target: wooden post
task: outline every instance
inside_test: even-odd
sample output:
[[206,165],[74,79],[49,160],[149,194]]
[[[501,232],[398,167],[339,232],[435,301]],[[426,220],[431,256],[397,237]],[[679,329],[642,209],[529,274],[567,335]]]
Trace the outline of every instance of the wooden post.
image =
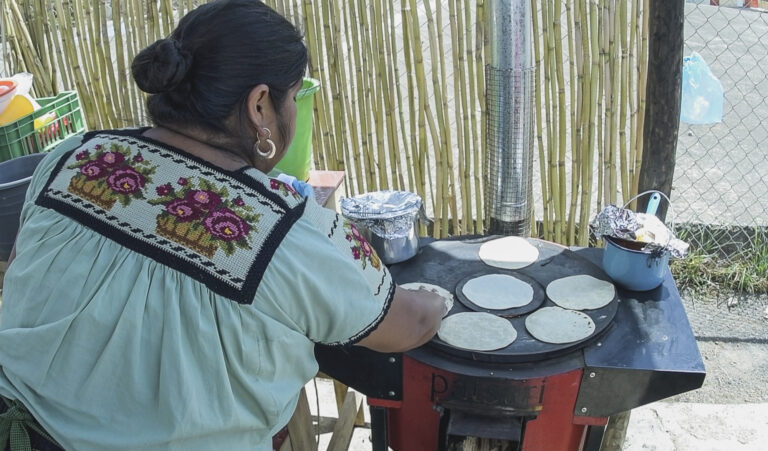
[[[684,0],[650,0],[648,69],[646,96],[645,123],[643,134],[643,150],[638,192],[654,189],[670,195],[674,173],[681,104],[684,10]],[[667,209],[667,202],[662,202],[657,215],[664,220]],[[645,196],[640,201],[638,211],[644,211],[649,197]]]

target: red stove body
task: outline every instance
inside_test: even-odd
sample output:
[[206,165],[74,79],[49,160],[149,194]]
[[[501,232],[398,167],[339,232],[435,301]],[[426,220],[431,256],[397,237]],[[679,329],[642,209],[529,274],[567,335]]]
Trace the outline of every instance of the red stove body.
[[[528,281],[534,287],[534,300],[525,312],[503,312],[519,333],[516,341],[505,349],[489,352],[472,352],[451,347],[436,337],[427,344],[406,354],[381,354],[360,347],[336,348],[317,345],[315,351],[321,371],[367,395],[371,409],[373,451],[386,450],[388,446],[397,451],[439,451],[467,437],[504,440],[520,451],[574,451],[599,449],[604,427],[609,416],[702,386],[706,373],[675,284],[668,273],[662,286],[650,292],[638,293],[618,289],[616,299],[607,306],[587,312],[595,323],[595,333],[582,341],[558,345],[542,343],[530,336],[524,326],[525,313],[552,304],[543,290],[550,281],[572,274],[589,274],[599,278],[607,278],[600,268],[602,249],[571,250],[539,240],[530,240],[539,248],[540,258],[535,264],[514,273],[515,277]],[[494,237],[464,238],[425,242],[414,259],[389,267],[397,283],[422,282],[437,284],[453,292],[457,299],[451,312],[479,310],[462,296],[461,285],[482,272],[504,272],[486,267],[476,255],[481,244]]]
[[519,380],[501,378],[491,375],[480,377],[454,373],[436,368],[406,356],[403,360],[403,401],[393,404],[389,401],[369,399],[371,406],[387,405],[388,443],[394,450],[433,450],[446,449],[452,440],[460,440],[467,436],[503,440],[517,443],[522,451],[547,450],[579,450],[584,448],[589,425],[604,426],[608,418],[575,417],[574,411],[583,370],[578,369],[555,375]]

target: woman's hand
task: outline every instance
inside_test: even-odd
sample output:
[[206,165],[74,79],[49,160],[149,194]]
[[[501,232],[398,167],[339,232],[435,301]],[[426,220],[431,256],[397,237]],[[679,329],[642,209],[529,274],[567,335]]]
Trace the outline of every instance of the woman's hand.
[[442,297],[432,292],[423,289],[416,291],[407,290],[397,287],[392,304],[386,316],[375,330],[357,344],[379,352],[403,352],[417,347],[427,342],[435,335],[441,324],[441,320],[445,313],[445,303]]

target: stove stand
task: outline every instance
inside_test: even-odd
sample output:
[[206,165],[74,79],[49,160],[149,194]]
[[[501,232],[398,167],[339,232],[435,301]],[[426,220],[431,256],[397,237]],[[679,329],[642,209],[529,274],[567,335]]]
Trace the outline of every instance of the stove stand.
[[[435,341],[405,354],[381,354],[356,346],[341,349],[316,346],[316,355],[322,371],[366,395],[371,409],[373,450],[418,451],[446,450],[466,436],[505,440],[515,449],[525,451],[549,451],[598,450],[608,417],[654,401],[698,388],[703,384],[705,370],[677,290],[669,273],[662,286],[650,292],[636,293],[619,289],[611,322],[595,337],[568,349],[534,355],[533,360],[517,354],[514,358],[477,358],[479,353],[469,354],[452,352]],[[451,291],[463,276],[452,268],[457,264],[475,272],[472,259],[481,243],[494,237],[434,241],[424,246],[413,260],[390,267],[397,283],[420,281],[440,284],[452,281],[440,278],[440,274],[453,274]],[[585,259],[599,269],[602,249],[583,249],[573,252],[561,248],[560,255]],[[540,272],[528,271],[527,275],[546,285]],[[543,262],[554,256],[541,255]],[[583,262],[573,261],[583,270]],[[560,277],[555,271],[550,277]]]

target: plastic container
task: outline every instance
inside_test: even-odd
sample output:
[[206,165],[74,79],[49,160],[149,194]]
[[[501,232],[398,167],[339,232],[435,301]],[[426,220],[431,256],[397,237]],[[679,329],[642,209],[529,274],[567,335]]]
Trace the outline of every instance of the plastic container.
[[[0,163],[14,158],[35,153],[49,151],[59,143],[68,137],[85,131],[85,124],[78,96],[76,91],[64,91],[53,97],[35,99],[42,108],[0,128]],[[39,126],[36,130],[35,126],[36,121]]]
[[40,153],[16,158],[0,163],[0,261],[7,261],[8,259],[18,231],[20,215],[28,187],[35,169],[46,154]]
[[302,181],[308,181],[312,158],[312,137],[314,102],[314,94],[320,89],[320,82],[315,79],[306,77],[302,83],[302,87],[299,91],[296,98],[297,109],[296,128],[294,137],[285,155],[275,167],[279,171],[295,177]]

